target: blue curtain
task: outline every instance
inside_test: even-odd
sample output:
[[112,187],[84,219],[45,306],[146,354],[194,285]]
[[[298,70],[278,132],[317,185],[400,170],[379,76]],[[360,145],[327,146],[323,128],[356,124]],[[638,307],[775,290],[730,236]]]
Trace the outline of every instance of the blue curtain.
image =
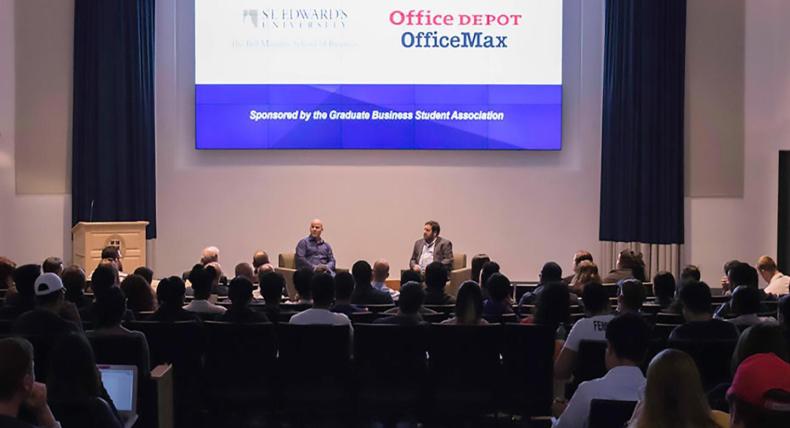
[[155,0],[77,0],[75,4],[74,47],[72,187],[72,222],[87,221],[128,221],[145,220],[150,222],[147,231],[147,239],[156,237],[154,94],[154,50]]
[[600,225],[600,240],[605,241],[636,242],[659,244],[683,243],[684,237],[684,91],[686,0],[606,0],[605,58],[604,63]]

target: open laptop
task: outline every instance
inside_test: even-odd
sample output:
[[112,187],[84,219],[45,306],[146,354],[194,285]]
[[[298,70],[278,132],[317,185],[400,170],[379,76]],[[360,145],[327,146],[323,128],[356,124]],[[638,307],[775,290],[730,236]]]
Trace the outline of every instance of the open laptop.
[[133,426],[137,419],[137,388],[138,378],[137,367],[132,365],[105,365],[99,364],[97,366],[100,372],[103,384],[119,413],[125,428],[129,428]]

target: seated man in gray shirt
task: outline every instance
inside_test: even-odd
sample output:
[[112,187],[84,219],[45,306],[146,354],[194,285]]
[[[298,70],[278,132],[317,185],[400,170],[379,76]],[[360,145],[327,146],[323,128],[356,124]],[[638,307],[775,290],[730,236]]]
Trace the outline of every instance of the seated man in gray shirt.
[[320,237],[324,229],[322,222],[318,219],[314,219],[310,225],[310,235],[297,243],[295,260],[297,269],[308,268],[317,272],[322,272],[326,271],[334,276],[335,270],[335,259],[330,245]]

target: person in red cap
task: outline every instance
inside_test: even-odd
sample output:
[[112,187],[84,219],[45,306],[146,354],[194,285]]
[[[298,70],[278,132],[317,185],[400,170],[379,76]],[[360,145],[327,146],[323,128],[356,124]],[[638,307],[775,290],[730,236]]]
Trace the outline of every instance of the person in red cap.
[[726,393],[730,406],[730,423],[732,428],[787,428],[790,424],[790,364],[771,353],[763,353],[750,356],[739,365],[734,377],[733,383]]

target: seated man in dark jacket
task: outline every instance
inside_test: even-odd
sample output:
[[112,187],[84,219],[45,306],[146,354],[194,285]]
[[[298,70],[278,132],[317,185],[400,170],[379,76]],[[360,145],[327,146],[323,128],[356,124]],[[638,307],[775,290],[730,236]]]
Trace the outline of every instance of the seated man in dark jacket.
[[264,313],[254,311],[249,307],[252,300],[253,285],[251,281],[244,277],[240,276],[235,278],[230,282],[229,289],[229,296],[232,303],[231,307],[224,313],[220,319],[222,321],[238,323],[261,323],[270,321]]
[[440,262],[433,262],[428,265],[425,270],[425,277],[426,291],[425,304],[434,305],[446,305],[455,304],[455,299],[444,291],[448,277],[448,272]]
[[420,309],[425,298],[425,293],[420,284],[415,282],[409,282],[401,288],[399,302],[398,301],[399,313],[396,315],[380,318],[374,321],[375,324],[393,324],[410,326],[426,324],[420,314]]
[[357,305],[380,304],[392,304],[393,301],[390,295],[377,290],[372,287],[372,269],[369,263],[363,260],[355,262],[352,268],[352,273],[355,283],[355,288],[350,302]]

